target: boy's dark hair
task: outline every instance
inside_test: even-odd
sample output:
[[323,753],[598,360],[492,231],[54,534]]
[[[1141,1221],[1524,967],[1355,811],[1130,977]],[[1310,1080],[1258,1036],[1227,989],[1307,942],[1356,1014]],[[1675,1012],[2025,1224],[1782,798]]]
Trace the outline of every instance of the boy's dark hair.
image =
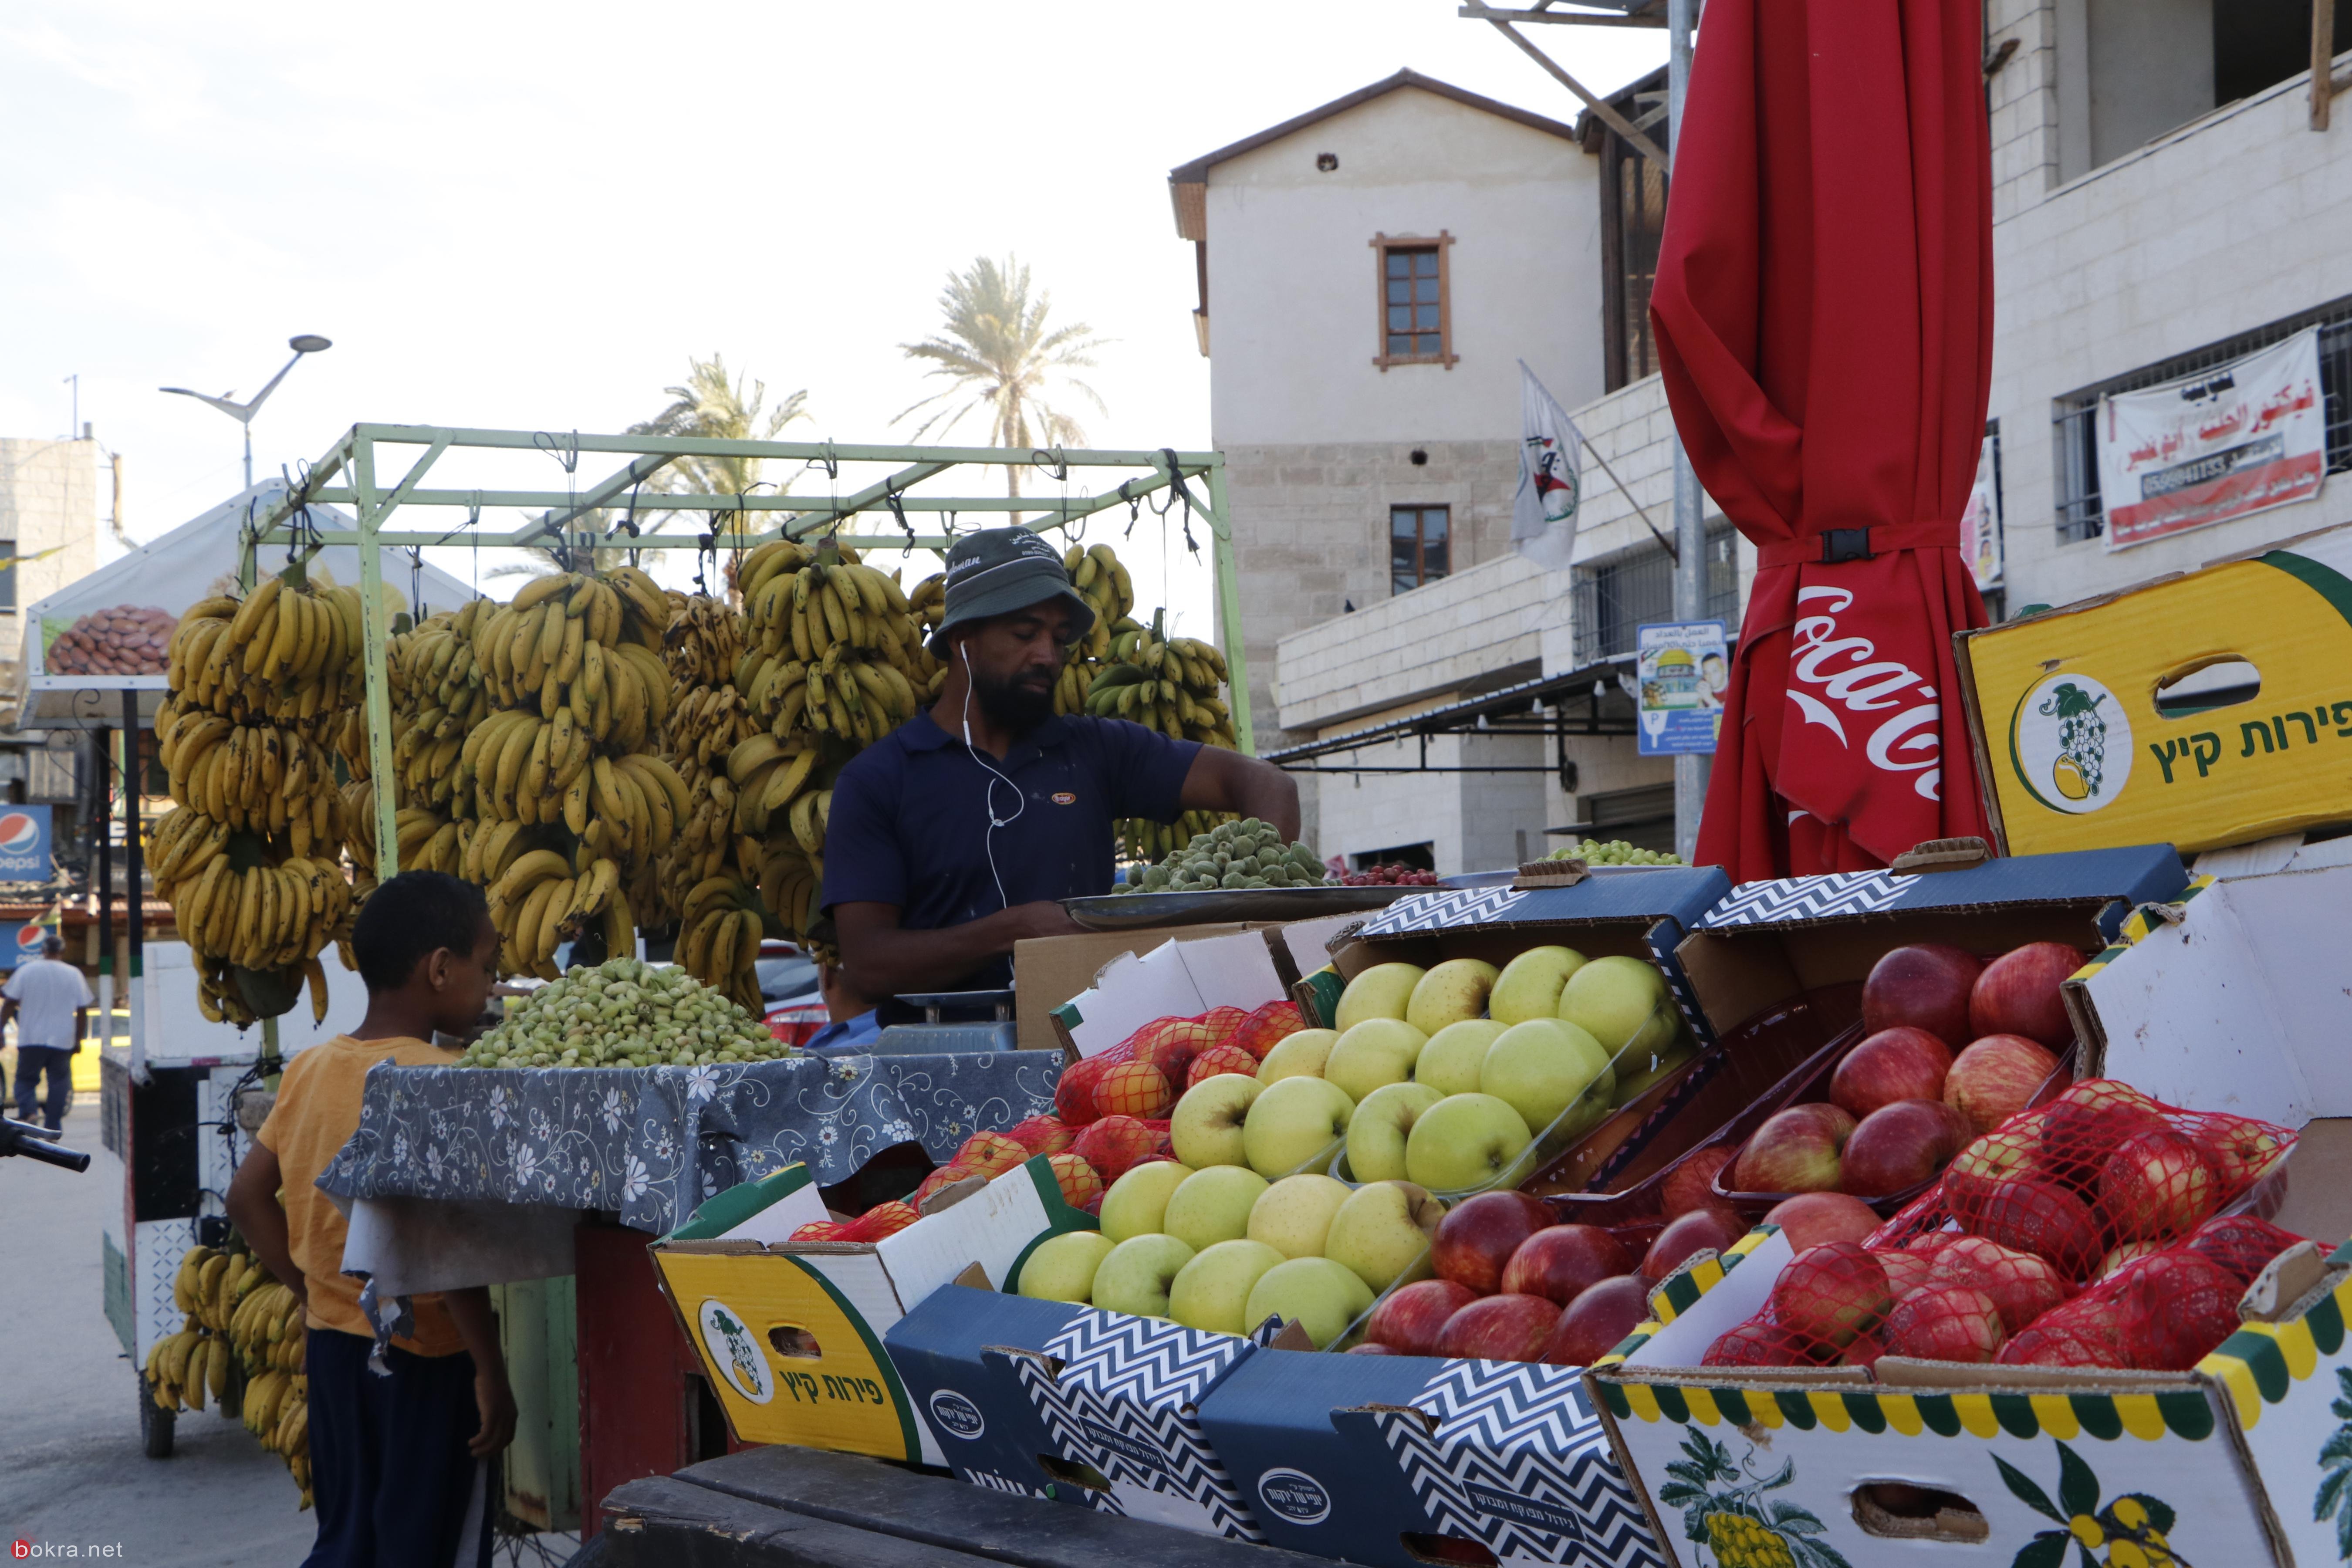
[[405,984],[420,962],[440,947],[470,953],[489,917],[485,894],[479,887],[442,872],[405,871],[377,886],[362,906],[354,922],[352,944],[360,973],[370,993],[394,991]]

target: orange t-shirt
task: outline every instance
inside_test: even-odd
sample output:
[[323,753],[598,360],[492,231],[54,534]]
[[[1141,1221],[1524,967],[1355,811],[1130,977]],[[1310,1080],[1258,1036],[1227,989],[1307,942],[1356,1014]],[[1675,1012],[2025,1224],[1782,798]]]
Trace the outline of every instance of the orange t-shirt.
[[[364,1042],[342,1036],[294,1055],[282,1074],[277,1100],[255,1139],[278,1157],[282,1178],[280,1199],[287,1215],[291,1256],[307,1279],[309,1296],[308,1326],[373,1338],[374,1333],[358,1302],[362,1282],[341,1272],[348,1226],[344,1215],[314,1183],[359,1129],[365,1075],[376,1064],[388,1060],[401,1066],[454,1066],[457,1054],[409,1037]],[[446,1356],[465,1348],[454,1322],[436,1293],[414,1296],[415,1336],[393,1342],[404,1349],[425,1356]]]

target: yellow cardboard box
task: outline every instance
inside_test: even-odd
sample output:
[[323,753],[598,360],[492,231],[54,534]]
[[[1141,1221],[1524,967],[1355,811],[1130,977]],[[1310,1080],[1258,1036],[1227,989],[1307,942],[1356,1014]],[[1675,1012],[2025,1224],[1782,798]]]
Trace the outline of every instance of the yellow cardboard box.
[[[2000,846],[2012,855],[2169,841],[2188,854],[2352,817],[2352,527],[2338,527],[2124,592],[1955,638],[1977,765]],[[2200,698],[2167,689],[2197,672],[2242,660],[2256,677]]]
[[940,1465],[946,1463],[884,1349],[883,1334],[931,1292],[977,1267],[992,1287],[1008,1288],[1030,1249],[1053,1234],[1097,1226],[1094,1218],[1064,1204],[1049,1163],[1040,1156],[877,1244],[790,1243],[794,1228],[829,1217],[805,1166],[797,1164],[713,1197],[683,1226],[651,1247],[662,1286],[699,1357],[738,1441],[794,1445]]

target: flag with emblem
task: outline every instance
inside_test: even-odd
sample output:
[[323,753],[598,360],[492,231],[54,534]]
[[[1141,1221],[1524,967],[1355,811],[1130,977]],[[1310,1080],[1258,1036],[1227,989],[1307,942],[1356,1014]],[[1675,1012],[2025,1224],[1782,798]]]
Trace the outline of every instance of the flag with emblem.
[[1522,441],[1518,486],[1514,500],[1511,537],[1517,552],[1548,570],[1566,570],[1572,553],[1580,494],[1580,435],[1570,417],[1556,402],[1522,360]]

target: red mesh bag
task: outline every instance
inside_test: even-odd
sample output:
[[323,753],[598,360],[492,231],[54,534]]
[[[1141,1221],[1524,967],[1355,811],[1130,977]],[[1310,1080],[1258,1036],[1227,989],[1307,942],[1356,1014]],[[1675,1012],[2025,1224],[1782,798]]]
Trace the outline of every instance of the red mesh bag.
[[1239,1045],[1228,1043],[1210,1047],[1193,1058],[1184,1081],[1184,1087],[1188,1089],[1214,1075],[1228,1074],[1255,1077],[1261,1064],[1258,1058]]
[[841,1239],[841,1232],[845,1228],[845,1223],[827,1220],[808,1223],[795,1229],[788,1239],[793,1242],[832,1241]]
[[1093,1166],[1107,1187],[1136,1165],[1157,1157],[1157,1145],[1168,1124],[1163,1122],[1155,1123],[1123,1114],[1108,1114],[1080,1131],[1069,1151]]
[[1192,1062],[1200,1053],[1218,1042],[1213,1028],[1202,1017],[1164,1017],[1144,1025],[1110,1054],[1123,1053],[1148,1060],[1173,1085],[1183,1085]]
[[1212,1045],[1231,1042],[1252,1016],[1249,1010],[1229,1005],[1220,1005],[1210,1009],[1200,1020],[1210,1029]]
[[1024,1119],[1007,1129],[1006,1135],[1022,1143],[1031,1156],[1062,1152],[1069,1148],[1075,1137],[1075,1130],[1056,1115],[1038,1115]]
[[1093,1101],[1096,1082],[1115,1064],[1108,1054],[1083,1059],[1064,1068],[1057,1082],[1055,1092],[1055,1110],[1059,1120],[1069,1128],[1078,1128],[1096,1120],[1098,1113]]
[[1280,1039],[1303,1028],[1304,1023],[1297,1005],[1288,1001],[1276,1001],[1265,1004],[1247,1015],[1230,1042],[1261,1062]]

